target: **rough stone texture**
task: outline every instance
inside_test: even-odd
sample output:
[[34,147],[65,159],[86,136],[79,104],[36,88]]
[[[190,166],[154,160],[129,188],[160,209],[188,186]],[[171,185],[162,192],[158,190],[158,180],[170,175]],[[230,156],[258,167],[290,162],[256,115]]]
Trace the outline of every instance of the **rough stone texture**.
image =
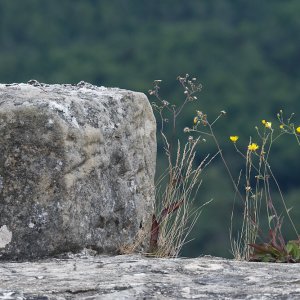
[[16,259],[40,257],[68,251],[77,251],[85,247],[96,250],[100,253],[112,253],[125,243],[131,243],[139,229],[148,231],[151,221],[151,214],[154,198],[153,182],[154,178],[156,154],[155,121],[150,104],[144,94],[120,89],[108,89],[81,82],[75,86],[69,85],[53,85],[41,84],[33,80],[28,84],[0,84],[0,259],[12,258]]
[[0,263],[0,299],[29,299],[33,300],[60,299],[84,299],[88,300],[95,299],[300,299],[300,281],[299,264],[250,263],[210,257],[205,257],[193,259],[159,259],[147,258],[136,255],[126,256],[91,256],[83,254],[69,259],[52,259],[33,262],[13,263],[15,262]]

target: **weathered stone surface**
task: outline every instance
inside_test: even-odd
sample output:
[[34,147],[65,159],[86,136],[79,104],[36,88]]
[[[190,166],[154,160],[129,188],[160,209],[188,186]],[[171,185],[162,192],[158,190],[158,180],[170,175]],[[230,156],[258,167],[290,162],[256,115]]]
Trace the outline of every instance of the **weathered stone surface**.
[[193,259],[164,259],[146,258],[138,255],[122,256],[86,256],[83,255],[69,259],[52,259],[33,262],[13,263],[15,262],[0,263],[0,299],[61,299],[170,299],[300,299],[300,281],[299,264],[250,263],[211,257],[205,257]]
[[108,89],[81,82],[77,86],[40,84],[34,80],[27,84],[0,85],[0,258],[30,258],[47,256],[67,251],[77,251],[86,247],[105,253],[112,253],[125,243],[131,243],[139,229],[149,230],[151,214],[154,198],[153,182],[154,178],[156,154],[155,121],[150,104],[144,94],[120,89]]

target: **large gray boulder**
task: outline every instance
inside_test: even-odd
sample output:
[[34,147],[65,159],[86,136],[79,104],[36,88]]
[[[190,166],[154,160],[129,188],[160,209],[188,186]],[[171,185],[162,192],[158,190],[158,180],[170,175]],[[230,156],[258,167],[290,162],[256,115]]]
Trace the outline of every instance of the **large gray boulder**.
[[[68,251],[77,251],[84,248],[90,248],[100,253],[114,253],[126,244],[133,244],[137,235],[141,236],[150,230],[154,198],[154,178],[156,154],[156,125],[152,110],[146,96],[141,93],[113,88],[98,87],[82,82],[77,85],[46,85],[31,80],[29,84],[20,84],[0,85],[0,259],[10,258],[17,259],[41,257]],[[147,241],[142,246],[147,247]]]

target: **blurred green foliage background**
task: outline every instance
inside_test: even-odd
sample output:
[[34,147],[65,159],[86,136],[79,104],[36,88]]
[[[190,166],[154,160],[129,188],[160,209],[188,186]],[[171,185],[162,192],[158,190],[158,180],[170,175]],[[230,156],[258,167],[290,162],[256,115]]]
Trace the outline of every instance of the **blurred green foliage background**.
[[[198,78],[204,87],[197,101],[190,106],[178,121],[178,136],[184,141],[186,137],[182,130],[184,126],[191,126],[196,109],[206,112],[211,120],[223,109],[228,114],[216,124],[215,130],[222,146],[223,152],[236,177],[244,164],[243,160],[237,155],[228,139],[229,135],[240,135],[240,147],[246,147],[250,137],[256,138],[255,126],[261,126],[261,119],[272,121],[276,129],[276,113],[282,108],[287,115],[294,112],[296,125],[300,126],[300,38],[300,0],[251,1],[241,0],[150,0],[70,0],[58,1],[30,0],[22,1],[0,0],[0,82],[25,82],[31,79],[49,83],[76,83],[82,80],[98,85],[115,86],[147,93],[154,79],[163,79],[161,92],[168,101],[178,103],[185,98],[175,77],[188,73]],[[230,257],[229,230],[234,193],[227,175],[220,161],[216,159],[204,175],[197,201],[202,203],[213,198],[214,202],[205,208],[193,232],[194,240],[184,248],[183,255],[190,256],[209,254]],[[287,206],[294,207],[291,213],[300,231],[299,149],[292,137],[286,137],[273,147],[271,164],[286,198]],[[206,153],[215,153],[216,149],[209,140],[199,150],[199,162]],[[162,165],[163,151],[159,143],[158,174]],[[237,225],[241,217],[241,203],[237,208],[235,218]],[[286,237],[295,238],[290,231],[286,218]]]

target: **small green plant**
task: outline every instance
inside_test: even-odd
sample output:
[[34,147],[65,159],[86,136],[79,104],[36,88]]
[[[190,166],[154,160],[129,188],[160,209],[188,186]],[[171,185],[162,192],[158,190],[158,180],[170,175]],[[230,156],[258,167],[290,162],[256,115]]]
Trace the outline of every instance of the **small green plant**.
[[[183,87],[185,99],[179,106],[172,104],[161,98],[159,92],[161,80],[155,80],[153,89],[148,92],[155,97],[156,101],[152,103],[153,108],[159,117],[160,125],[160,136],[163,143],[165,156],[167,160],[167,166],[166,170],[158,179],[156,183],[156,204],[155,213],[152,218],[152,227],[151,231],[149,255],[153,255],[159,257],[177,257],[182,247],[187,241],[189,234],[198,218],[203,207],[211,201],[207,201],[196,209],[193,202],[200,186],[201,182],[201,175],[204,169],[214,157],[207,156],[199,165],[195,163],[196,152],[196,147],[200,140],[189,137],[183,148],[177,138],[176,148],[173,141],[176,136],[176,120],[182,112],[184,107],[189,103],[197,100],[195,94],[201,91],[201,84],[198,84],[195,78],[189,79],[188,73],[185,77],[178,77],[179,84]],[[167,124],[171,132],[171,138],[167,138]]]
[[270,230],[269,235],[270,233],[270,240],[268,243],[256,244],[250,244],[248,245],[254,249],[249,259],[251,261],[270,262],[293,263],[300,263],[300,240],[295,240],[287,241],[286,245],[280,233],[278,238],[277,233],[278,228],[277,227],[273,230]]
[[[195,209],[194,200],[201,183],[200,177],[204,169],[210,162],[207,157],[198,165],[194,167],[194,161],[196,153],[196,147],[198,140],[185,144],[183,151],[180,151],[180,144],[178,143],[177,157],[174,165],[170,165],[166,172],[162,174],[157,183],[157,207],[156,211],[160,214],[153,214],[150,244],[150,252],[156,256],[161,257],[177,257],[182,247],[186,242],[190,232],[198,218],[203,207],[210,202],[209,200]],[[171,159],[168,163],[171,164]]]
[[[283,219],[276,209],[273,200],[274,186],[280,198],[286,214],[298,239],[299,235],[290,214],[290,210],[286,205],[283,194],[270,165],[269,161],[273,144],[284,134],[290,134],[294,135],[299,145],[299,139],[300,127],[295,128],[294,124],[291,122],[293,114],[285,123],[282,110],[276,115],[280,123],[276,131],[272,126],[272,122],[262,120],[263,130],[256,127],[258,137],[261,141],[260,146],[250,140],[245,156],[237,146],[238,136],[229,136],[237,152],[244,158],[246,163],[245,172],[245,196],[243,200],[244,205],[243,220],[241,229],[237,239],[232,239],[232,227],[230,232],[230,236],[233,255],[237,259],[244,259],[252,261],[287,262],[299,262],[298,254],[299,248],[299,244],[292,241],[285,243],[281,228],[282,227]],[[265,202],[269,231],[269,242],[259,243],[255,242],[260,235],[260,213],[263,199]]]
[[[197,83],[196,78],[189,79],[189,75],[182,77],[177,78],[184,90],[185,100],[178,106],[162,99],[159,92],[161,80],[154,81],[154,88],[148,92],[157,99],[151,104],[159,117],[160,125],[160,133],[168,166],[165,171],[158,179],[156,183],[156,211],[153,215],[149,251],[151,255],[162,257],[178,256],[182,247],[188,240],[188,236],[199,216],[204,205],[211,201],[207,201],[197,208],[192,205],[201,183],[201,175],[205,167],[209,165],[212,160],[219,156],[222,160],[235,192],[234,203],[238,197],[243,202],[243,215],[242,224],[237,237],[233,237],[232,219],[234,214],[232,210],[230,234],[231,250],[236,259],[255,261],[282,262],[299,262],[300,250],[300,237],[290,214],[291,209],[286,206],[282,191],[270,165],[270,157],[273,144],[284,134],[293,135],[300,147],[300,126],[296,127],[292,121],[293,114],[285,121],[282,110],[276,115],[279,122],[278,129],[274,129],[270,121],[262,120],[262,128],[256,127],[258,142],[250,138],[249,144],[242,151],[238,146],[239,137],[235,134],[229,137],[236,151],[245,161],[245,171],[241,171],[236,183],[224,156],[221,147],[214,131],[214,125],[226,113],[223,109],[212,122],[204,111],[197,110],[192,122],[193,126],[184,128],[184,132],[189,134],[188,141],[181,150],[180,140],[175,146],[174,141],[176,137],[176,121],[186,105],[198,99],[195,94],[201,91],[201,85]],[[281,229],[284,220],[275,207],[273,198],[275,191],[279,195],[286,215],[298,239],[286,242]],[[197,152],[197,145],[209,138],[216,145],[216,153],[212,156],[207,156],[199,165],[195,164],[195,159]],[[261,221],[261,212],[266,211],[269,230],[269,239],[263,239],[267,242],[257,243],[258,238],[262,238]],[[265,201],[265,210],[261,209]],[[167,137],[167,133],[171,133],[171,137]],[[241,181],[244,186],[240,189]]]
[[[278,213],[273,202],[274,187],[275,187],[283,205],[284,211],[290,222],[298,240],[299,236],[298,232],[290,214],[290,209],[286,205],[282,191],[278,182],[272,170],[269,160],[273,145],[282,135],[287,134],[293,135],[299,145],[300,126],[296,127],[292,121],[293,114],[285,121],[282,110],[277,115],[279,122],[278,130],[275,132],[270,121],[262,120],[263,130],[256,127],[257,132],[260,143],[253,142],[251,137],[245,154],[237,147],[238,135],[233,135],[229,137],[237,152],[245,159],[244,187],[242,192],[239,187],[241,181],[242,171],[240,174],[236,183],[225,159],[220,145],[213,130],[213,126],[220,117],[225,114],[225,111],[221,111],[218,117],[213,122],[209,122],[207,115],[201,111],[197,111],[197,115],[194,118],[194,127],[185,129],[189,132],[192,132],[211,137],[217,148],[219,154],[231,181],[235,192],[235,196],[242,200],[244,208],[242,226],[237,238],[233,238],[232,224],[230,230],[230,237],[232,253],[236,259],[243,260],[265,260],[267,256],[270,261],[298,262],[298,256],[299,246],[298,242],[292,241],[285,243],[281,229],[283,221],[283,217]],[[266,243],[258,244],[257,239],[262,237],[260,226],[262,206],[264,200],[265,202],[269,231],[270,241]]]

